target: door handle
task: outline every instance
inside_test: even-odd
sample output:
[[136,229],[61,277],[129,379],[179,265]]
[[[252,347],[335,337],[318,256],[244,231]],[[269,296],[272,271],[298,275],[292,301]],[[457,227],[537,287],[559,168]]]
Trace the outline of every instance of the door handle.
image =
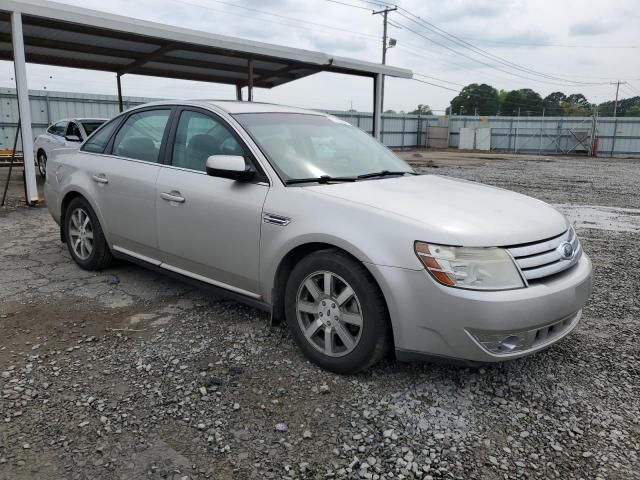
[[180,192],[176,191],[171,191],[173,192],[162,192],[160,196],[161,196],[161,198],[167,201],[179,203],[183,203],[185,202],[185,198],[181,196]]
[[108,182],[108,181],[107,177],[103,174],[98,174],[100,175],[93,175],[92,178],[96,183],[103,184],[107,184]]

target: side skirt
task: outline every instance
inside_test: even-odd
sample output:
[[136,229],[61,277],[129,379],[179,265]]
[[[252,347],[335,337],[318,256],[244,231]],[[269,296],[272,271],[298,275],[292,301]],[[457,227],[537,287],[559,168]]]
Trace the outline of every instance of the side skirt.
[[125,260],[131,263],[135,264],[152,271],[163,274],[211,293],[217,296],[230,299],[261,310],[272,313],[272,305],[261,300],[247,296],[219,287],[201,281],[185,275],[180,274],[129,255],[112,249],[113,256],[119,259]]

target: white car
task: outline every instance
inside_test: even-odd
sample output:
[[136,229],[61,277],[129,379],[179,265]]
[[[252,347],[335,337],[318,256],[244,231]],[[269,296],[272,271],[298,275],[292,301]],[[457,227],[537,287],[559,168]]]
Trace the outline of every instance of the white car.
[[45,133],[37,136],[34,141],[34,152],[37,166],[42,177],[46,179],[46,164],[51,152],[56,149],[63,148],[79,148],[80,144],[85,140],[99,127],[108,119],[102,118],[77,118],[61,120],[53,124],[47,129]]

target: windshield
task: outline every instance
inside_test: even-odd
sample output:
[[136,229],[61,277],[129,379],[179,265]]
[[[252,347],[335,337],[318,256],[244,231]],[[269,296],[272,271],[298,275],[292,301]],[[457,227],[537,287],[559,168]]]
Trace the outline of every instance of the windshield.
[[99,127],[105,122],[103,121],[81,121],[82,125],[87,135],[88,136],[89,136]]
[[246,129],[281,176],[285,181],[326,176],[333,177],[352,177],[381,171],[400,172],[413,172],[410,166],[369,135],[345,122],[332,117],[306,114],[286,113],[255,113],[251,114],[236,114],[235,118]]

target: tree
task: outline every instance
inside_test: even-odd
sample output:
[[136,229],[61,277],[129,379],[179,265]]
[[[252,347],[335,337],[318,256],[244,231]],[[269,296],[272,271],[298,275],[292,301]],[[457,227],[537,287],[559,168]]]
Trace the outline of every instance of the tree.
[[418,115],[433,115],[433,113],[429,105],[423,104],[419,104],[416,108],[416,109],[410,112],[409,113],[409,114]]
[[587,116],[591,115],[592,109],[591,105],[583,94],[578,93],[569,95],[565,100],[561,102],[562,111],[563,115],[574,116]]
[[478,84],[474,83],[464,87],[456,97],[451,101],[452,114],[463,114],[472,115],[476,113],[480,115],[493,115],[498,112],[499,104],[498,91],[489,85],[485,84]]
[[567,96],[562,92],[553,92],[545,97],[543,100],[543,104],[544,112],[546,116],[561,116],[563,113],[561,103],[567,100]]
[[[637,109],[633,108],[640,105],[640,96],[636,96],[634,97],[620,99],[618,103],[617,116],[637,116]],[[613,116],[614,106],[614,101],[608,101],[598,105],[598,115],[604,117]]]
[[396,111],[392,109],[389,109],[383,112],[386,114],[396,114]]
[[625,115],[627,117],[640,117],[640,97],[635,97],[639,99],[639,102],[628,109],[626,110]]
[[507,94],[503,102],[500,107],[500,114],[508,116],[519,114],[524,116],[533,115],[541,115],[543,106],[543,101],[540,95],[536,92],[530,89],[520,89],[511,91]]

